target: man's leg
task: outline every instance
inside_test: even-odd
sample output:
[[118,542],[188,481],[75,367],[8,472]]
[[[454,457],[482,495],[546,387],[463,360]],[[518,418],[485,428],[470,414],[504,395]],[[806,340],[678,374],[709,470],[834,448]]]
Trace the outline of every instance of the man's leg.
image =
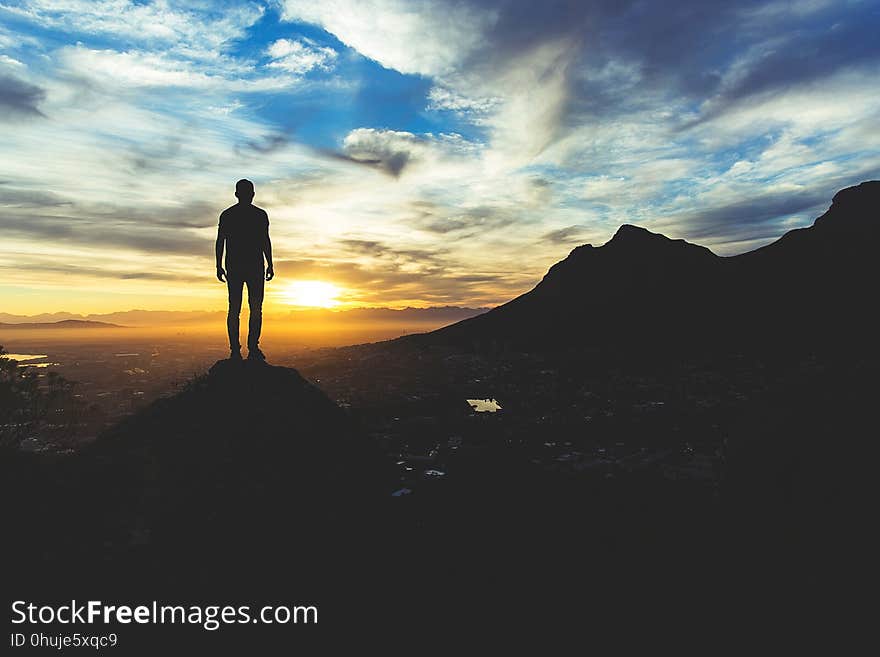
[[230,349],[233,353],[240,351],[239,326],[239,319],[242,302],[244,282],[242,278],[230,276],[227,272],[228,297],[229,305],[227,319],[227,327],[229,339]]
[[261,333],[262,321],[262,306],[264,295],[264,290],[265,280],[262,272],[256,276],[249,276],[247,280],[249,312],[249,327],[247,344],[249,350],[257,350]]

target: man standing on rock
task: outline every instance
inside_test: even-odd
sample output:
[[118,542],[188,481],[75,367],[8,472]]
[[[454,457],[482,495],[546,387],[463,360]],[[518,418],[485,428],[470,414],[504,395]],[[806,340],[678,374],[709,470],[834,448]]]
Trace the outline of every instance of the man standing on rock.
[[[236,182],[235,195],[239,201],[221,213],[215,247],[217,279],[227,283],[229,304],[227,322],[231,360],[241,360],[241,348],[239,338],[239,319],[243,295],[243,286],[247,284],[249,312],[248,341],[248,359],[265,361],[265,356],[259,348],[259,341],[262,323],[262,304],[264,296],[264,283],[273,279],[274,275],[268,216],[264,210],[252,204],[255,193],[253,183],[245,178]],[[226,251],[225,270],[221,264],[225,244]],[[264,256],[266,267],[264,271]]]

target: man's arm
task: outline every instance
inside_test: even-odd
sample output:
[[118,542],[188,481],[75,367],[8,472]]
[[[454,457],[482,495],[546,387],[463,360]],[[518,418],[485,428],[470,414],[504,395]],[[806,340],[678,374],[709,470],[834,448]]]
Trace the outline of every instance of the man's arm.
[[267,282],[274,277],[274,270],[272,256],[272,248],[270,239],[267,232],[263,247],[263,252],[265,256],[267,264],[266,277]]
[[222,229],[222,219],[221,224],[218,228],[218,233],[215,245],[216,274],[219,281],[225,282],[225,275],[226,273],[222,266],[222,259],[225,242],[225,236]]
[[274,271],[272,255],[272,247],[269,235],[269,229],[268,216],[266,216],[265,236],[263,246],[263,253],[266,259],[267,266],[266,275],[266,280],[269,281],[274,277]]

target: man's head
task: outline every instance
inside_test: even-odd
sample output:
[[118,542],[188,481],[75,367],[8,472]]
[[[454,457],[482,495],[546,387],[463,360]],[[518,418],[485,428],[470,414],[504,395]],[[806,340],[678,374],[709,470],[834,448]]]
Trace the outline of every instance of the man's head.
[[235,195],[241,203],[250,203],[255,195],[254,185],[250,180],[242,179],[236,182]]

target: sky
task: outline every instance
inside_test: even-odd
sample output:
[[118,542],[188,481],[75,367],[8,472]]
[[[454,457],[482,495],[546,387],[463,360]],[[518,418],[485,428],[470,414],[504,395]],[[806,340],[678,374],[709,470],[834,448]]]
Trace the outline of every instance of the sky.
[[531,288],[553,264],[581,243],[605,243],[622,223],[633,223],[731,255],[760,246],[822,214],[838,189],[880,176],[880,5],[874,1],[555,0],[256,0],[250,1],[0,0],[0,310],[24,314],[58,311],[89,313],[132,309],[220,309],[226,293],[214,276],[213,245],[219,212],[234,202],[234,182],[246,176],[257,185],[255,203],[269,211],[277,277],[268,285],[267,306],[281,308],[297,298],[296,289],[327,290],[340,306],[483,306],[501,303]]

